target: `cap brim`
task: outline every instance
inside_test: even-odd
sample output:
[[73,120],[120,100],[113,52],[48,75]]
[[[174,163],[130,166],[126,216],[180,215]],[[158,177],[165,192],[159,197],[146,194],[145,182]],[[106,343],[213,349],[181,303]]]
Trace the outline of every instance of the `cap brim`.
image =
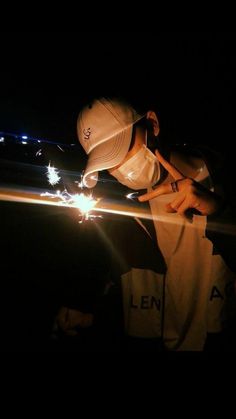
[[132,134],[133,125],[131,125],[123,130],[115,136],[104,142],[93,149],[89,155],[87,166],[83,178],[83,182],[86,187],[91,188],[95,186],[97,182],[98,178],[98,172],[102,170],[109,169],[114,167],[122,162],[128,152],[131,140]]

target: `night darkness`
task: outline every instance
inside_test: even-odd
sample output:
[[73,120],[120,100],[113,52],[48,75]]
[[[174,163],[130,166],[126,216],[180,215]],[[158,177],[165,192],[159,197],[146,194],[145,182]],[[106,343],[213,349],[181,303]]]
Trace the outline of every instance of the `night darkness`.
[[233,103],[235,87],[235,32],[162,32],[158,33],[144,32],[98,32],[94,33],[42,32],[3,33],[1,39],[2,62],[1,69],[1,127],[5,130],[26,132],[30,135],[49,137],[53,140],[64,142],[76,142],[75,126],[78,108],[91,97],[101,94],[117,94],[156,106],[159,110],[162,123],[168,134],[180,141],[204,141],[218,145],[222,134],[228,144],[233,122]]
[[[24,153],[14,144],[0,144],[0,163],[1,185],[15,184],[46,187],[41,175],[27,167],[16,170],[12,162],[19,161],[36,165],[45,165],[52,159],[66,170],[81,170],[86,159],[76,139],[76,119],[81,106],[94,96],[103,95],[119,95],[139,104],[158,109],[163,136],[171,143],[205,144],[230,155],[234,144],[234,126],[236,75],[236,32],[37,32],[2,32],[0,41],[1,55],[0,80],[0,131],[13,133],[48,140],[53,144],[41,146],[46,150],[41,160],[35,159],[35,150],[30,144]],[[47,349],[55,313],[60,305],[67,304],[85,311],[92,311],[103,286],[103,274],[106,270],[106,253],[98,238],[92,240],[90,235],[95,234],[86,227],[78,229],[75,212],[71,210],[53,209],[30,205],[1,202],[1,235],[2,259],[1,294],[2,347],[8,350]],[[59,153],[55,143],[62,143],[68,146],[63,153]],[[75,154],[68,148],[75,143]],[[89,247],[89,255],[94,254],[92,261],[85,250]],[[90,336],[84,339],[89,343]]]

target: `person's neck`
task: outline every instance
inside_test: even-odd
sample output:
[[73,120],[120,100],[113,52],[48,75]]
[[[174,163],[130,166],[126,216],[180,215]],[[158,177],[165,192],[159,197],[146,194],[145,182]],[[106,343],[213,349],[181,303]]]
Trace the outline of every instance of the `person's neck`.
[[[160,164],[160,178],[158,182],[153,186],[155,187],[165,182],[168,177],[169,174],[167,170]],[[171,154],[169,149],[167,148],[158,147],[158,150],[165,159],[165,160],[169,161],[170,160],[170,156]],[[155,154],[155,151],[154,152]]]

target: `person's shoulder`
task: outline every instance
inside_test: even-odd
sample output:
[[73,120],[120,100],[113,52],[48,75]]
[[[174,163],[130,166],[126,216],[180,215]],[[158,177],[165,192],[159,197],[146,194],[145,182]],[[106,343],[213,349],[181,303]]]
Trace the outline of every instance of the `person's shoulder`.
[[198,169],[203,160],[210,170],[216,170],[221,168],[225,166],[226,157],[225,153],[219,152],[220,151],[209,146],[203,144],[199,144],[195,145],[196,144],[185,143],[187,144],[177,144],[172,147],[172,151],[177,155],[181,156],[190,164],[197,169]]

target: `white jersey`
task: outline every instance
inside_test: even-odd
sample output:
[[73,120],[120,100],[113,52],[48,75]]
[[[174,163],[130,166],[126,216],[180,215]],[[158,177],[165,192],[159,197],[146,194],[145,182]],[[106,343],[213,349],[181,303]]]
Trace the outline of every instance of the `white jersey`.
[[[170,350],[189,351],[199,351],[203,349],[207,334],[220,332],[222,327],[227,288],[227,284],[233,283],[235,275],[228,269],[221,256],[214,255],[212,242],[206,238],[205,232],[207,220],[205,216],[194,216],[192,225],[178,214],[171,214],[166,212],[166,204],[173,200],[173,194],[160,196],[150,201],[150,205],[155,227],[158,246],[164,258],[167,267],[166,271],[139,266],[131,269],[122,275],[122,285],[124,308],[125,329],[128,336],[143,338],[162,338],[166,347]],[[212,190],[211,180],[206,166],[200,171],[196,181],[203,182],[205,186]],[[142,252],[147,251],[143,247]]]
[[[207,217],[194,215],[192,224],[177,214],[167,214],[165,205],[173,200],[173,194],[167,194],[150,201],[151,210],[154,217],[154,223],[156,231],[158,245],[166,261],[167,269],[165,280],[165,293],[163,327],[163,336],[165,344],[170,350],[202,350],[205,342],[207,333],[215,333],[221,331],[223,311],[227,283],[234,279],[233,273],[228,269],[220,255],[213,255],[213,243],[205,237]],[[204,185],[208,180],[208,188],[212,189],[209,173],[205,165],[195,180],[200,182],[204,180]]]

